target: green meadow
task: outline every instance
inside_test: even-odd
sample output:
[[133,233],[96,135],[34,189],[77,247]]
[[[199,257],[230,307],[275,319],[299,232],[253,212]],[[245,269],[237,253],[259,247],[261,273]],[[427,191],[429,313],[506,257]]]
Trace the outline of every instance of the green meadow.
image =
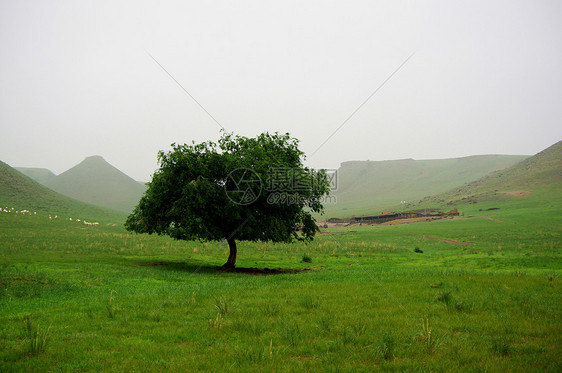
[[521,197],[510,197],[459,206],[461,218],[402,225],[355,226],[324,229],[312,243],[279,244],[239,243],[238,267],[304,269],[295,273],[264,275],[222,272],[216,268],[225,262],[229,246],[214,242],[207,243],[175,241],[166,237],[131,234],[123,229],[121,220],[101,221],[99,226],[89,226],[61,219],[49,219],[45,213],[29,216],[0,213],[0,371],[373,371],[553,371],[562,371],[562,309],[561,194],[558,187],[543,187]]

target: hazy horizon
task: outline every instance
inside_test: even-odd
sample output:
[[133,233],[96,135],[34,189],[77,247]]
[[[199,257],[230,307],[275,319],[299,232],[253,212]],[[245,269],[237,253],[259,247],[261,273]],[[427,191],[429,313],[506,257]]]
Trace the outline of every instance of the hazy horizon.
[[89,156],[97,155],[136,180],[147,181],[156,168],[157,151],[170,149],[170,144],[218,140],[221,127],[243,136],[254,136],[264,131],[288,133],[301,140],[301,149],[311,156],[306,165],[318,168],[337,168],[342,162],[358,160],[439,159],[488,154],[533,155],[561,140],[562,56],[562,3],[555,1],[502,1],[462,4],[439,1],[419,2],[293,2],[161,2],[155,5],[130,1],[79,3],[67,1],[43,2],[0,2],[0,125],[2,136],[0,160],[14,167],[46,168],[59,175]]
[[[343,165],[343,163],[356,162],[379,162],[400,161],[405,160],[424,161],[445,160],[450,159],[454,159],[477,156],[488,156],[492,155],[507,156],[531,156],[533,155],[517,154],[474,154],[474,155],[459,157],[438,158],[428,159],[415,159],[411,158],[393,159],[369,160],[350,160],[342,161],[338,166],[333,168],[337,169]],[[45,169],[52,172],[57,176],[65,172],[81,163],[86,159],[92,157],[100,157],[106,162],[113,166],[113,164],[100,154],[95,155],[87,156],[83,159],[77,162],[69,168],[57,173],[50,169],[45,167],[23,166],[14,165],[8,164],[10,166],[17,169],[18,168],[25,169],[23,168],[34,169]],[[145,182],[150,181],[150,177],[145,180],[135,179],[137,181],[141,182]],[[120,171],[129,176],[130,176],[126,171],[120,169]]]

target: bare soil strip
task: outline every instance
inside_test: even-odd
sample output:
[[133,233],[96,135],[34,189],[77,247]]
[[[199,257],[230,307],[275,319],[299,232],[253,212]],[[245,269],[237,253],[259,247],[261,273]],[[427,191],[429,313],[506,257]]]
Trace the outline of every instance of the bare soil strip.
[[447,239],[429,236],[421,235],[423,236],[418,236],[418,237],[435,240],[452,244],[461,245],[473,245],[477,244],[476,242],[458,241],[460,240]]
[[530,192],[530,191],[521,190],[519,191],[509,191],[503,192],[501,193],[506,194],[518,197],[523,196],[531,193]]
[[503,223],[503,221],[496,219],[490,216],[482,216],[483,219],[484,217],[484,219],[500,223]]

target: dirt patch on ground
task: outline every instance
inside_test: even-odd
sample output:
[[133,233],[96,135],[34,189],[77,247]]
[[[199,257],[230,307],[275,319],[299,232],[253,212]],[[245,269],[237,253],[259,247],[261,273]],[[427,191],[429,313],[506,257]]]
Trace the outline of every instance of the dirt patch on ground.
[[[48,281],[41,281],[23,276],[20,277],[13,280],[19,282],[32,282],[37,283],[43,285],[48,285]],[[2,284],[3,286],[3,283]]]
[[477,244],[476,242],[458,241],[460,240],[447,239],[429,236],[425,236],[423,235],[418,237],[429,239],[431,239],[435,240],[452,244],[463,245],[473,245]]
[[483,216],[481,217],[487,220],[493,221],[499,223],[503,223],[503,221],[496,219],[490,216]]
[[225,269],[219,266],[218,269],[223,272],[234,273],[244,273],[252,275],[266,275],[289,274],[298,273],[308,271],[312,269],[285,269],[255,268],[247,268],[239,267],[232,269]]
[[511,191],[503,192],[501,193],[510,195],[514,196],[519,197],[529,194],[530,194],[530,191],[527,191],[521,190],[519,191]]

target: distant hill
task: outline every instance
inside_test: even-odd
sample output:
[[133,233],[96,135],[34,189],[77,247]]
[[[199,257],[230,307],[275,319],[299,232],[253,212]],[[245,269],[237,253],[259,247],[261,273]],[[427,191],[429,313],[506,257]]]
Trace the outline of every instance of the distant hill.
[[46,213],[63,217],[98,219],[104,221],[112,221],[116,222],[124,220],[125,214],[95,206],[63,196],[51,190],[6,164],[0,161],[0,208],[35,211],[38,213]]
[[93,156],[85,158],[81,163],[57,176],[47,181],[45,185],[57,192],[76,199],[93,204],[125,212],[131,212],[138,202],[145,190],[145,186],[131,178],[107,162],[100,156]]
[[467,157],[432,160],[415,160],[411,159],[384,161],[358,161],[344,162],[338,170],[338,189],[332,194],[338,199],[336,204],[326,204],[325,217],[342,217],[347,216],[378,213],[391,206],[395,208],[400,205],[402,201],[410,202],[419,200],[425,197],[444,192],[467,182],[473,181],[491,172],[507,168],[527,158],[529,156],[517,155],[479,155]]
[[31,168],[19,167],[15,167],[16,170],[31,178],[39,183],[44,184],[48,181],[57,175],[47,169],[43,168]]
[[520,196],[530,192],[537,188],[549,186],[562,192],[562,140],[555,144],[531,157],[530,157],[515,165],[503,170],[494,172],[479,179],[440,194],[429,197],[420,202],[424,203],[431,202],[446,202],[450,204],[472,202],[509,195]]

